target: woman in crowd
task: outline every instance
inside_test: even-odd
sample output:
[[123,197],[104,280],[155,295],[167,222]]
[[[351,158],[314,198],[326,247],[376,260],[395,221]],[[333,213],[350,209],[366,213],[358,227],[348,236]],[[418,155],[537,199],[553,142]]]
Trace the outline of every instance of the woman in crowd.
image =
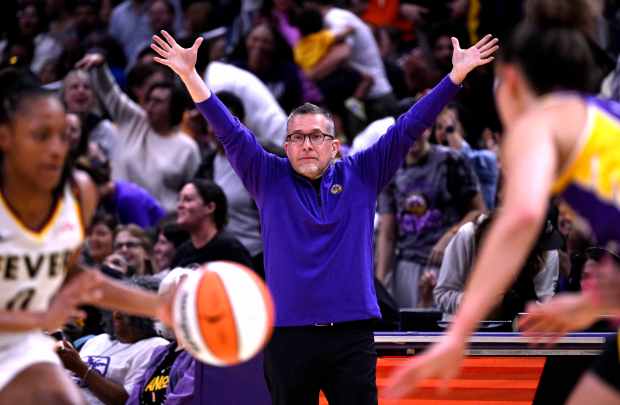
[[127,264],[131,270],[128,275],[133,276],[153,275],[155,272],[151,257],[152,245],[148,236],[144,230],[138,226],[133,224],[119,226],[115,231],[114,240],[114,252],[119,254],[126,260]]

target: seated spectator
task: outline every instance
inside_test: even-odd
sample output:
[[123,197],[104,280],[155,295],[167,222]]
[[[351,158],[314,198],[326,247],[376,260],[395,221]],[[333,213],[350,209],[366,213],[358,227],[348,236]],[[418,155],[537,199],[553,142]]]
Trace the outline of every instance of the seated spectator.
[[128,265],[127,276],[135,276],[152,275],[156,272],[150,256],[152,249],[151,242],[144,230],[135,224],[123,225],[118,226],[115,232],[114,243],[114,252],[119,254],[124,258]]
[[116,128],[109,119],[104,118],[98,108],[97,101],[91,85],[91,81],[90,77],[86,71],[76,69],[68,73],[63,80],[62,93],[62,98],[68,113],[76,114],[80,117],[82,124],[82,131],[84,139],[88,142],[96,142],[108,156],[115,153],[115,149],[118,138],[118,134]]
[[[548,218],[548,224],[544,227],[519,276],[505,295],[490,319],[513,320],[518,314],[524,310],[527,302],[532,301],[542,302],[554,296],[559,270],[559,257],[558,250],[561,246],[563,241],[557,230],[557,222],[552,223],[551,209]],[[483,215],[473,221],[467,223],[462,226],[448,245],[439,273],[437,284],[433,292],[438,308],[447,315],[451,315],[455,313],[461,301],[466,282],[474,263],[480,243],[494,216],[492,212],[489,216]]]
[[102,315],[102,311],[97,308],[90,306],[84,306],[80,308],[84,315],[70,320],[70,321],[65,324],[62,330],[63,339],[65,339],[72,345],[75,350],[80,351],[82,347],[87,341],[96,336],[104,333]]
[[210,181],[195,179],[185,185],[181,190],[179,194],[177,213],[177,224],[190,233],[190,239],[179,247],[170,267],[185,267],[196,264],[201,264],[212,261],[225,260],[236,262],[252,268],[252,263],[250,255],[246,248],[236,239],[223,231],[228,221],[228,212],[226,196],[220,187]]
[[171,269],[171,265],[178,248],[189,239],[189,234],[174,222],[167,222],[158,227],[157,238],[153,250],[153,258],[155,266],[158,270],[159,274]]
[[185,92],[172,83],[161,83],[151,86],[146,95],[146,103],[144,108],[131,101],[121,90],[112,77],[101,54],[89,54],[79,63],[80,67],[91,69],[93,87],[110,115],[117,125],[119,134],[118,151],[111,161],[112,178],[133,182],[142,187],[157,199],[167,212],[175,209],[177,193],[181,186],[193,177],[200,163],[200,156],[198,148],[194,140],[178,130],[187,101]]
[[499,171],[496,154],[486,149],[479,150],[472,149],[465,139],[465,135],[463,127],[459,119],[458,110],[454,104],[445,108],[439,115],[436,120],[434,131],[435,139],[437,143],[449,147],[462,153],[468,160],[476,173],[480,182],[481,191],[486,205],[488,209],[493,209],[495,204],[497,185],[499,178]]
[[[113,335],[107,334],[102,334],[88,340],[78,353],[68,341],[59,342],[57,352],[66,369],[72,372],[89,404],[116,404],[120,405],[125,404],[135,385],[144,374],[153,351],[158,347],[167,345],[168,341],[156,335],[153,321],[149,319],[130,316],[117,312],[113,312]],[[138,280],[134,283],[146,288],[153,288],[152,282],[144,280]]]
[[90,266],[101,266],[106,258],[113,253],[114,247],[113,243],[114,239],[114,234],[117,224],[116,219],[111,215],[102,211],[97,211],[94,216],[89,226],[87,231],[86,248],[82,250],[82,260],[85,265]]
[[128,263],[124,256],[119,253],[113,253],[106,257],[102,266],[101,271],[105,274],[113,278],[118,279],[123,279],[129,276],[134,273],[134,269],[129,267]]
[[[174,331],[166,328],[163,335],[172,342],[166,346],[158,346],[153,352],[143,374],[135,385],[126,404],[131,405],[153,404],[184,405],[194,404],[194,377],[196,361],[175,338]],[[182,280],[183,276],[192,270],[180,269],[172,270],[161,282],[158,294],[165,294]]]
[[114,181],[110,179],[110,168],[109,161],[100,149],[95,145],[91,145],[88,156],[84,156],[78,159],[76,166],[90,175],[98,190],[101,207],[107,212],[115,216],[120,224],[135,224],[144,229],[152,228],[164,217],[165,211],[154,197],[141,187],[131,182],[120,180]]

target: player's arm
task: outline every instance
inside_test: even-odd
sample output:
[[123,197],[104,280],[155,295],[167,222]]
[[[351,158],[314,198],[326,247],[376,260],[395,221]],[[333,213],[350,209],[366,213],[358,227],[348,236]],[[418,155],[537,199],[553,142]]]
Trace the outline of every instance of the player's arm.
[[503,162],[505,169],[504,197],[502,206],[497,215],[481,248],[470,279],[467,284],[462,303],[453,323],[450,333],[464,340],[477,329],[479,321],[483,319],[498,301],[500,296],[513,281],[535,241],[546,215],[550,190],[558,167],[558,158],[552,132],[551,121],[544,113],[537,113],[522,121],[507,138],[503,150]]
[[[78,276],[84,279],[89,279],[89,284],[85,284],[84,288],[88,287],[93,289],[97,294],[78,298],[79,304],[86,303],[91,303],[111,310],[115,310],[133,315],[154,318],[159,318],[166,323],[170,324],[170,318],[168,307],[171,301],[171,296],[166,295],[160,296],[152,292],[130,286],[107,277],[95,270],[82,269],[77,262],[77,253],[68,264],[68,279],[67,284],[71,283],[73,278]],[[76,193],[79,197],[82,219],[83,223],[88,226],[96,209],[98,201],[95,185],[85,172],[76,172],[73,177]]]
[[441,341],[397,371],[391,382],[387,395],[401,397],[415,388],[416,384],[425,378],[438,377],[445,381],[455,377],[459,370],[470,334],[476,330],[480,321],[488,314],[514,279],[533,244],[546,216],[549,194],[558,166],[558,158],[553,136],[554,123],[543,111],[537,111],[527,117],[509,132],[503,146],[503,160],[505,175],[503,205],[494,221],[480,250],[471,276],[467,283],[460,307],[448,332]]

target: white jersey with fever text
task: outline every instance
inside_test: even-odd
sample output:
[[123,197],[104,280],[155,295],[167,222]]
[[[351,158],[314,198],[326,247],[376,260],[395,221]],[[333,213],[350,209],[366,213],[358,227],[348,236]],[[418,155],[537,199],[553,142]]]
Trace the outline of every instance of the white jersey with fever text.
[[[0,195],[0,309],[12,311],[46,311],[51,300],[61,286],[66,276],[66,261],[80,246],[84,238],[84,234],[79,205],[68,184],[62,196],[58,201],[48,221],[39,232],[32,231],[18,219],[4,198]],[[8,343],[19,336],[19,333],[0,333],[0,346]]]

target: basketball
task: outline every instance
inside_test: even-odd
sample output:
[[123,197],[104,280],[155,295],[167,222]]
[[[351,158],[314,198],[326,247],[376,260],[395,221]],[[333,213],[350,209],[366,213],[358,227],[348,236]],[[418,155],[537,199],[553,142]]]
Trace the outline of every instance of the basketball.
[[192,356],[205,363],[217,366],[230,366],[249,360],[262,349],[269,339],[273,330],[274,315],[273,302],[268,289],[261,279],[249,269],[239,264],[224,261],[207,263],[189,273],[175,294],[173,306],[173,323],[177,339]]

